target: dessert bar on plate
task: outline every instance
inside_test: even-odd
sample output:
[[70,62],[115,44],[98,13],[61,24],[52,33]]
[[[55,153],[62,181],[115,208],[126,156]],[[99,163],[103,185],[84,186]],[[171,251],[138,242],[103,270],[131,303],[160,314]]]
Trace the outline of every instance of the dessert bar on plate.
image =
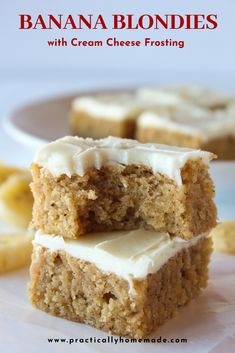
[[102,138],[110,135],[127,138],[134,138],[135,120],[140,112],[140,108],[136,102],[133,94],[129,93],[118,93],[116,94],[99,94],[91,96],[82,96],[75,99],[72,103],[72,107],[70,113],[70,122],[71,132],[82,137]]
[[235,159],[235,119],[233,115],[228,112],[219,112],[215,113],[209,112],[199,113],[198,108],[188,107],[180,107],[175,110],[170,111],[157,109],[145,112],[139,116],[137,123],[136,137],[139,141],[146,142],[154,142],[185,147],[198,148],[209,151],[213,151],[217,155],[219,159],[230,160]]
[[143,338],[173,316],[179,308],[188,303],[199,294],[200,290],[206,286],[208,275],[208,263],[211,251],[211,239],[205,234],[201,234],[189,241],[184,240],[176,236],[171,238],[168,233],[160,233],[140,229],[138,230],[87,234],[75,240],[44,234],[40,230],[36,233],[31,267],[30,271],[31,277],[29,292],[31,303],[38,308],[51,314],[74,321],[85,323],[114,334],[128,336],[134,338]]
[[[216,154],[219,159],[235,159],[235,101],[229,97],[217,94],[211,91],[196,87],[183,87],[170,91],[159,91],[159,89],[149,88],[143,89],[138,92],[139,101],[146,102],[152,105],[152,109],[146,109],[143,113],[139,115],[136,125],[136,138],[142,142],[153,142],[186,147],[197,148],[210,151]],[[163,98],[161,98],[162,104],[153,104],[160,100],[160,93]]]
[[153,144],[141,144],[134,140],[123,139],[111,137],[100,140],[85,139],[76,137],[65,137],[49,144],[38,151],[32,168],[33,176],[33,182],[31,186],[35,200],[33,210],[33,227],[49,234],[58,234],[64,237],[74,239],[89,232],[123,230],[128,230],[142,228],[168,233],[173,236],[189,239],[206,232],[216,225],[216,208],[213,201],[214,193],[214,186],[208,171],[208,163],[214,156],[210,153],[204,151]]

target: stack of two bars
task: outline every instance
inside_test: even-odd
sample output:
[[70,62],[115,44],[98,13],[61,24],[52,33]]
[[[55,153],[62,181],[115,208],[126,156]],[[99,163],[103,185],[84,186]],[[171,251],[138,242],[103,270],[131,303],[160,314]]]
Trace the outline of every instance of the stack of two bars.
[[214,190],[213,184],[208,172],[208,164],[213,155],[203,151],[152,144],[141,144],[136,141],[110,137],[102,140],[83,139],[76,137],[65,137],[42,148],[38,153],[32,168],[33,174],[32,190],[34,195],[33,225],[37,231],[35,236],[29,289],[30,299],[33,305],[51,314],[75,321],[86,323],[114,334],[138,338],[144,337],[175,314],[178,308],[184,305],[197,296],[201,289],[206,286],[208,275],[208,264],[211,251],[211,239],[207,236],[216,223],[216,208],[213,202]]

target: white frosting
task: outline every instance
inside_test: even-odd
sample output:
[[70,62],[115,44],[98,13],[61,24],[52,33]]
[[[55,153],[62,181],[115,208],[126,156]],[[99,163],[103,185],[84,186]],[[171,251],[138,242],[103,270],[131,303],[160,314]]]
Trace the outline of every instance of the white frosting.
[[114,94],[106,95],[82,96],[77,98],[72,102],[72,106],[75,111],[82,111],[88,114],[92,118],[99,118],[111,120],[135,119],[139,113],[140,109],[134,98],[132,94],[124,94],[120,94],[112,95]]
[[153,105],[178,106],[185,104],[189,104],[200,107],[211,108],[219,106],[223,106],[225,107],[232,102],[232,98],[227,96],[199,86],[195,85],[184,85],[180,86],[172,86],[160,88],[156,87],[148,87],[142,88],[137,91],[137,96],[142,102],[146,102]]
[[177,106],[184,103],[184,102],[181,96],[175,92],[171,91],[167,91],[163,89],[153,88],[146,88],[148,87],[137,90],[136,95],[137,99],[140,103],[141,105],[146,106],[155,106],[170,107]]
[[148,112],[144,113],[139,117],[138,122],[138,126],[145,127],[155,127],[163,129],[167,129],[173,131],[181,132],[183,133],[192,135],[197,134],[200,136],[200,130],[198,130],[194,127],[192,126],[183,124],[179,122],[176,122],[172,120],[167,116],[160,115],[159,113],[152,112]]
[[147,111],[141,114],[138,120],[137,125],[143,127],[154,127],[187,134],[192,135],[197,135],[204,141],[221,136],[230,135],[235,136],[235,115],[233,115],[231,109],[231,113],[227,112],[226,114],[220,111],[216,113],[212,114],[201,114],[197,112],[193,115],[193,110],[189,115],[181,110],[176,113],[169,114],[169,113],[164,114],[157,112],[151,111]]
[[128,281],[130,285],[130,289],[133,289],[133,279],[143,279],[150,273],[154,273],[160,269],[168,260],[183,249],[190,247],[197,243],[200,238],[207,236],[207,234],[204,234],[187,241],[177,237],[172,238],[166,233],[161,233],[139,229],[140,230],[109,232],[97,233],[92,233],[82,236],[78,239],[74,240],[65,239],[60,236],[47,235],[37,231],[33,243],[38,244],[53,251],[62,250],[74,257],[80,259],[90,262],[94,264],[103,271],[116,274],[119,277]]
[[166,175],[175,181],[178,185],[182,185],[181,172],[181,168],[185,165],[188,160],[195,160],[200,159],[207,165],[212,158],[212,154],[208,152],[203,151],[157,144],[141,144],[134,140],[124,139],[113,137],[109,137],[101,140],[85,139],[77,137],[64,137],[41,148],[37,153],[34,162],[47,169],[56,177],[65,174],[71,177],[74,173],[82,176],[91,168],[101,169],[102,165],[113,164],[125,165],[134,164],[138,164],[150,167],[154,174],[158,172]]
[[182,97],[182,99],[187,100],[192,103],[201,106],[201,107],[212,108],[219,106],[223,106],[225,107],[231,103],[233,99],[231,97],[219,92],[216,92],[207,88],[201,87],[197,85],[180,85],[182,86],[178,86],[172,87],[170,91],[172,91]]

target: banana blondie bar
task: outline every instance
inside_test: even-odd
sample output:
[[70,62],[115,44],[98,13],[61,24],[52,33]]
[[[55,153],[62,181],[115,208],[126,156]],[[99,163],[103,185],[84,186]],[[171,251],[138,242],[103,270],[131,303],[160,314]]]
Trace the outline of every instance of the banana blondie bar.
[[176,314],[180,307],[185,305],[198,296],[202,288],[206,287],[208,276],[208,263],[211,251],[211,239],[204,234],[194,238],[190,241],[185,241],[177,237],[171,238],[168,234],[142,230],[105,233],[90,234],[75,240],[64,239],[60,236],[50,236],[37,231],[34,242],[34,250],[30,272],[31,278],[29,289],[29,294],[31,302],[34,306],[53,315],[74,321],[85,323],[113,334],[139,338],[145,337]]
[[61,236],[74,239],[89,232],[120,230],[128,230],[141,228],[150,229],[189,239],[207,231],[216,225],[216,208],[213,200],[214,194],[214,186],[208,171],[208,163],[214,156],[210,153],[202,151],[154,144],[141,144],[136,141],[111,137],[99,140],[86,139],[75,137],[65,137],[49,144],[39,150],[32,166],[33,180],[31,187],[34,196],[33,217],[33,227],[49,234],[60,234]]

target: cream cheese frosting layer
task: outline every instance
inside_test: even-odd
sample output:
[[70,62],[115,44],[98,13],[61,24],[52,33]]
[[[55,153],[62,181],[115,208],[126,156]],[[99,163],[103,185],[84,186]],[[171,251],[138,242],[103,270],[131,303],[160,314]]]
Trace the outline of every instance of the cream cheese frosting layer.
[[142,229],[138,230],[95,233],[87,234],[75,240],[65,239],[60,236],[47,235],[37,230],[33,243],[54,251],[62,250],[74,257],[80,259],[93,263],[103,271],[116,274],[117,276],[129,281],[131,288],[133,279],[143,279],[149,274],[157,271],[172,257],[183,249],[195,245],[201,237],[206,237],[209,233],[193,238],[190,242],[177,237],[170,237],[168,233],[159,233],[155,231],[149,231]]
[[141,114],[138,120],[137,125],[143,127],[154,127],[163,129],[167,129],[171,131],[193,135],[197,135],[204,141],[221,136],[231,135],[235,137],[235,116],[230,112],[225,113],[219,111],[213,114],[212,113],[202,114],[196,110],[194,115],[194,110],[191,106],[191,111],[187,115],[187,111],[181,111],[170,114],[168,113],[163,113],[155,111],[147,111]]
[[171,107],[175,107],[184,104],[184,100],[183,99],[177,92],[169,91],[163,89],[157,88],[146,88],[148,87],[137,90],[136,95],[136,96],[138,100],[142,106],[152,106]]
[[234,99],[233,97],[227,95],[220,92],[217,92],[207,88],[196,85],[192,85],[187,84],[189,85],[172,86],[169,90],[178,94],[184,99],[189,101],[202,107],[209,108],[213,108],[211,109],[218,107],[226,108]]
[[224,109],[235,100],[231,97],[220,93],[215,92],[212,90],[195,85],[184,85],[176,86],[171,86],[161,88],[157,87],[146,87],[142,88],[137,91],[137,96],[141,102],[145,102],[149,104],[169,107],[174,106],[182,106],[182,104],[188,104],[195,107],[203,107],[209,109],[220,108]]
[[140,111],[140,107],[135,100],[134,95],[126,93],[111,95],[104,95],[84,96],[76,98],[72,103],[72,108],[76,111],[82,111],[88,114],[90,118],[98,119],[119,120],[130,119],[134,119]]
[[77,137],[68,136],[48,144],[40,149],[36,154],[34,162],[50,171],[53,176],[56,177],[65,174],[71,177],[74,173],[82,176],[91,168],[101,169],[102,165],[113,164],[126,165],[135,164],[144,165],[150,167],[154,173],[161,173],[166,175],[175,181],[178,185],[182,185],[181,172],[181,168],[186,164],[188,160],[194,160],[201,159],[203,163],[208,164],[213,157],[213,154],[203,151],[157,144],[142,144],[134,140],[124,139],[114,137],[110,137],[99,140],[94,140],[89,138],[85,139]]
[[189,125],[191,124],[181,123],[180,121],[176,121],[172,119],[168,116],[161,113],[148,111],[150,112],[143,113],[139,118],[138,121],[138,126],[143,127],[153,127],[159,128],[164,130],[166,129],[191,135],[195,135],[196,133],[200,138],[201,134],[201,131],[195,126]]

